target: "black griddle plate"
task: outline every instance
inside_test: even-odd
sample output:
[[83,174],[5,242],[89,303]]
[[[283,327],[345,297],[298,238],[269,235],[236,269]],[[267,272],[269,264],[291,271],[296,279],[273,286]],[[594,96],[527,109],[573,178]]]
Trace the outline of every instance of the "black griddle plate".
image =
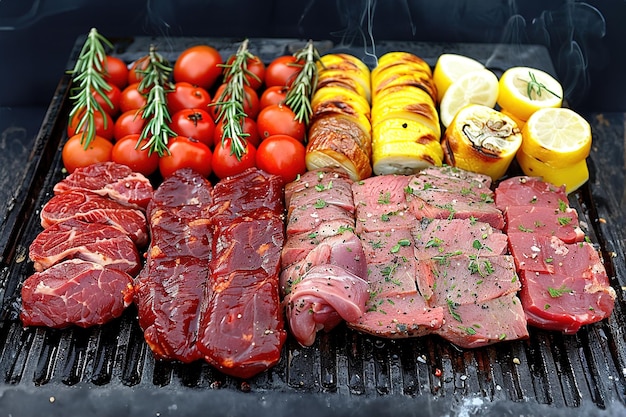
[[[330,333],[319,334],[314,346],[305,349],[289,337],[279,365],[245,382],[223,375],[205,363],[188,364],[156,362],[143,339],[133,306],[120,318],[99,328],[62,330],[23,327],[18,318],[20,284],[33,270],[27,256],[29,244],[40,231],[39,210],[52,195],[52,186],[63,177],[60,146],[67,137],[64,132],[69,111],[69,76],[62,76],[36,142],[21,203],[0,265],[0,296],[3,302],[0,336],[0,415],[100,415],[123,416],[216,415],[294,416],[355,415],[433,416],[510,415],[620,415],[625,413],[626,345],[623,332],[626,320],[622,286],[626,285],[622,201],[624,190],[624,124],[622,115],[597,115],[593,117],[594,147],[590,160],[591,182],[569,197],[571,205],[578,210],[586,232],[602,254],[618,298],[612,318],[586,327],[573,336],[532,329],[529,340],[506,342],[474,350],[461,350],[435,336],[406,340],[384,340],[361,334],[341,326]],[[545,47],[529,45],[451,44],[380,42],[376,51],[379,56],[387,51],[402,50],[415,53],[433,66],[441,53],[452,52],[473,56],[499,75],[509,66],[524,65],[555,73]],[[172,63],[180,51],[193,44],[204,43],[217,47],[225,57],[235,52],[240,40],[192,38],[132,38],[115,40],[115,54],[129,62],[145,54],[153,43]],[[304,45],[304,40],[250,39],[251,52],[268,62],[278,55],[290,54]],[[349,52],[371,64],[364,48],[344,48],[324,41],[316,43],[320,52]],[[83,39],[79,39],[67,67],[71,68]]]

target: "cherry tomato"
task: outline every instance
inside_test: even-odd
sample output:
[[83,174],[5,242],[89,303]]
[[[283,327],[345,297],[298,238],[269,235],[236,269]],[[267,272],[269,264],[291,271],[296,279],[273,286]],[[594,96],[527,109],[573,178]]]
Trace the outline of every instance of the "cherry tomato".
[[128,76],[127,85],[132,85],[130,84],[138,83],[142,80],[144,76],[140,71],[145,70],[149,62],[149,56],[143,56],[132,63],[128,71]]
[[109,84],[117,86],[122,91],[128,84],[128,75],[129,71],[127,66],[125,62],[119,58],[113,56],[107,55],[104,65],[104,78]]
[[236,155],[231,152],[231,140],[227,138],[223,143],[217,143],[214,149],[212,163],[213,171],[216,176],[221,179],[230,176],[238,174],[250,168],[255,167],[256,163],[256,149],[250,142],[246,143],[246,151],[239,160]]
[[280,104],[284,102],[286,98],[287,92],[289,91],[289,87],[283,86],[273,86],[264,90],[260,98],[260,108],[262,109],[270,105],[275,104]]
[[207,107],[211,101],[211,97],[207,90],[187,82],[178,82],[174,84],[174,90],[169,92],[166,94],[167,104],[171,114],[172,114],[184,109],[207,109]]
[[211,148],[214,142],[215,123],[210,115],[207,111],[200,109],[184,109],[172,114],[171,119],[170,127],[177,135],[193,138],[203,143]]
[[[243,126],[242,132],[248,135],[244,138],[256,148],[260,142],[260,136],[257,127],[256,121],[249,117],[243,119]],[[216,125],[214,136],[214,142],[216,145],[220,143],[221,140],[224,135],[224,125],[223,121],[219,121]]]
[[263,108],[257,118],[257,126],[262,140],[273,135],[281,134],[288,135],[304,143],[306,130],[305,123],[295,120],[295,114],[290,108],[283,104],[277,104]]
[[196,45],[185,50],[178,56],[173,69],[173,77],[176,82],[188,82],[208,90],[213,86],[222,73],[222,68],[223,60],[218,50],[208,45]]
[[258,148],[256,155],[256,163],[257,167],[269,173],[281,176],[286,183],[294,181],[298,175],[306,172],[306,160],[305,162],[306,148],[299,140],[287,135],[274,135],[262,141]]
[[127,86],[121,93],[120,102],[119,106],[122,113],[131,110],[136,110],[141,108],[146,105],[147,101],[146,95],[142,93],[138,90],[139,84],[140,83],[136,82]]
[[112,149],[112,161],[129,167],[135,172],[139,172],[146,176],[153,174],[159,168],[159,156],[156,152],[150,153],[148,149],[142,149],[140,148],[148,142],[144,139],[139,146],[137,146],[140,136],[139,134],[130,134],[122,138],[116,142]]
[[170,140],[168,147],[170,153],[162,155],[159,161],[159,170],[164,179],[169,176],[179,169],[184,168],[191,168],[207,178],[212,173],[212,153],[208,146],[195,139],[181,136],[178,136]]
[[62,158],[64,166],[69,173],[73,173],[76,168],[88,166],[95,163],[111,161],[113,144],[109,140],[96,135],[85,150],[81,142],[82,134],[77,134],[70,137],[63,147],[62,152]]
[[98,102],[105,112],[106,112],[113,117],[120,113],[121,91],[115,84],[109,84],[110,89],[108,91],[103,88],[103,92],[110,102],[110,104],[106,102],[104,98],[101,94],[94,91],[92,93],[96,100]]
[[134,134],[141,134],[142,131],[147,122],[142,116],[140,110],[130,110],[121,114],[116,120],[114,126],[114,138],[120,141],[123,137]]
[[293,55],[286,55],[285,56],[281,56],[273,60],[266,68],[265,81],[266,88],[273,86],[290,86],[298,75],[302,68],[302,62],[297,60]]
[[[257,56],[253,56],[248,58],[246,62],[246,67],[248,72],[245,76],[246,84],[250,87],[255,90],[259,90],[262,85],[264,81],[266,68],[262,60]],[[231,65],[235,58],[235,55],[233,55],[227,60],[227,65]],[[227,82],[228,80],[228,76],[224,81]]]
[[[114,129],[114,123],[110,115],[96,110],[94,113],[94,119],[96,134],[97,135],[109,140],[113,139]],[[86,126],[79,126],[81,119],[85,112],[84,110],[76,113],[71,117],[67,130],[68,137],[70,137],[85,130]]]
[[[256,118],[260,110],[259,100],[258,95],[256,91],[244,84],[244,90],[245,96],[243,104],[243,110],[247,117]],[[222,84],[217,89],[213,99],[212,104],[209,108],[210,113],[213,117],[216,121],[219,113],[220,105],[215,104],[220,100],[222,93],[226,87],[226,84]],[[228,96],[225,98],[228,99]]]

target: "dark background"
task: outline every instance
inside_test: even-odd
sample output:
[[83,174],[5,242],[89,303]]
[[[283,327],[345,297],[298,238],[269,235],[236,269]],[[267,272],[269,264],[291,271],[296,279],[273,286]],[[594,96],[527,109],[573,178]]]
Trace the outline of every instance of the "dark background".
[[[27,106],[46,106],[50,101],[57,83],[65,69],[76,39],[95,27],[107,38],[125,37],[137,35],[172,36],[232,37],[236,38],[273,37],[324,39],[371,48],[371,40],[407,40],[440,42],[517,43],[532,43],[545,45],[552,55],[557,74],[564,85],[568,102],[572,107],[585,111],[626,111],[626,87],[624,65],[626,2],[621,0],[436,0],[205,0],[3,0],[0,4],[0,107]],[[368,21],[372,23],[371,39],[367,33]]]

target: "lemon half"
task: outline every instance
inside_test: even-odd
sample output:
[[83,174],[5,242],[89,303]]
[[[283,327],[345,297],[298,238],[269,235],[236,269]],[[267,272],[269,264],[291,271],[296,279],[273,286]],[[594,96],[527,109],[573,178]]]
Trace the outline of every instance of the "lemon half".
[[433,78],[437,89],[439,102],[442,100],[443,96],[451,84],[462,76],[470,72],[477,70],[484,69],[484,65],[475,59],[461,55],[448,53],[440,55],[436,63],[433,73]]
[[440,117],[442,124],[446,127],[450,124],[457,112],[462,108],[469,104],[478,104],[494,108],[498,95],[499,88],[497,75],[485,68],[467,73],[451,84],[445,93],[440,104]]

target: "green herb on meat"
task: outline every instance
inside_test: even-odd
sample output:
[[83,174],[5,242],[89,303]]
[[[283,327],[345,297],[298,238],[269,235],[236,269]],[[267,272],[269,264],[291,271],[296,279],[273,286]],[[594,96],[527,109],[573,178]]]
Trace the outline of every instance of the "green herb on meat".
[[457,306],[457,304],[453,301],[447,298],[446,302],[448,307],[448,310],[453,318],[457,321],[461,323],[463,322],[461,317],[456,310]]
[[314,208],[319,209],[326,207],[327,204],[325,200],[321,199],[317,199],[315,203],[313,205]]
[[378,198],[378,203],[381,204],[389,204],[391,195],[389,191],[385,192],[381,191]]
[[551,298],[558,298],[566,294],[570,294],[574,291],[564,285],[562,285],[562,286],[558,288],[548,287],[548,292]]
[[572,219],[569,217],[558,217],[557,219],[560,226],[565,226],[571,223]]

